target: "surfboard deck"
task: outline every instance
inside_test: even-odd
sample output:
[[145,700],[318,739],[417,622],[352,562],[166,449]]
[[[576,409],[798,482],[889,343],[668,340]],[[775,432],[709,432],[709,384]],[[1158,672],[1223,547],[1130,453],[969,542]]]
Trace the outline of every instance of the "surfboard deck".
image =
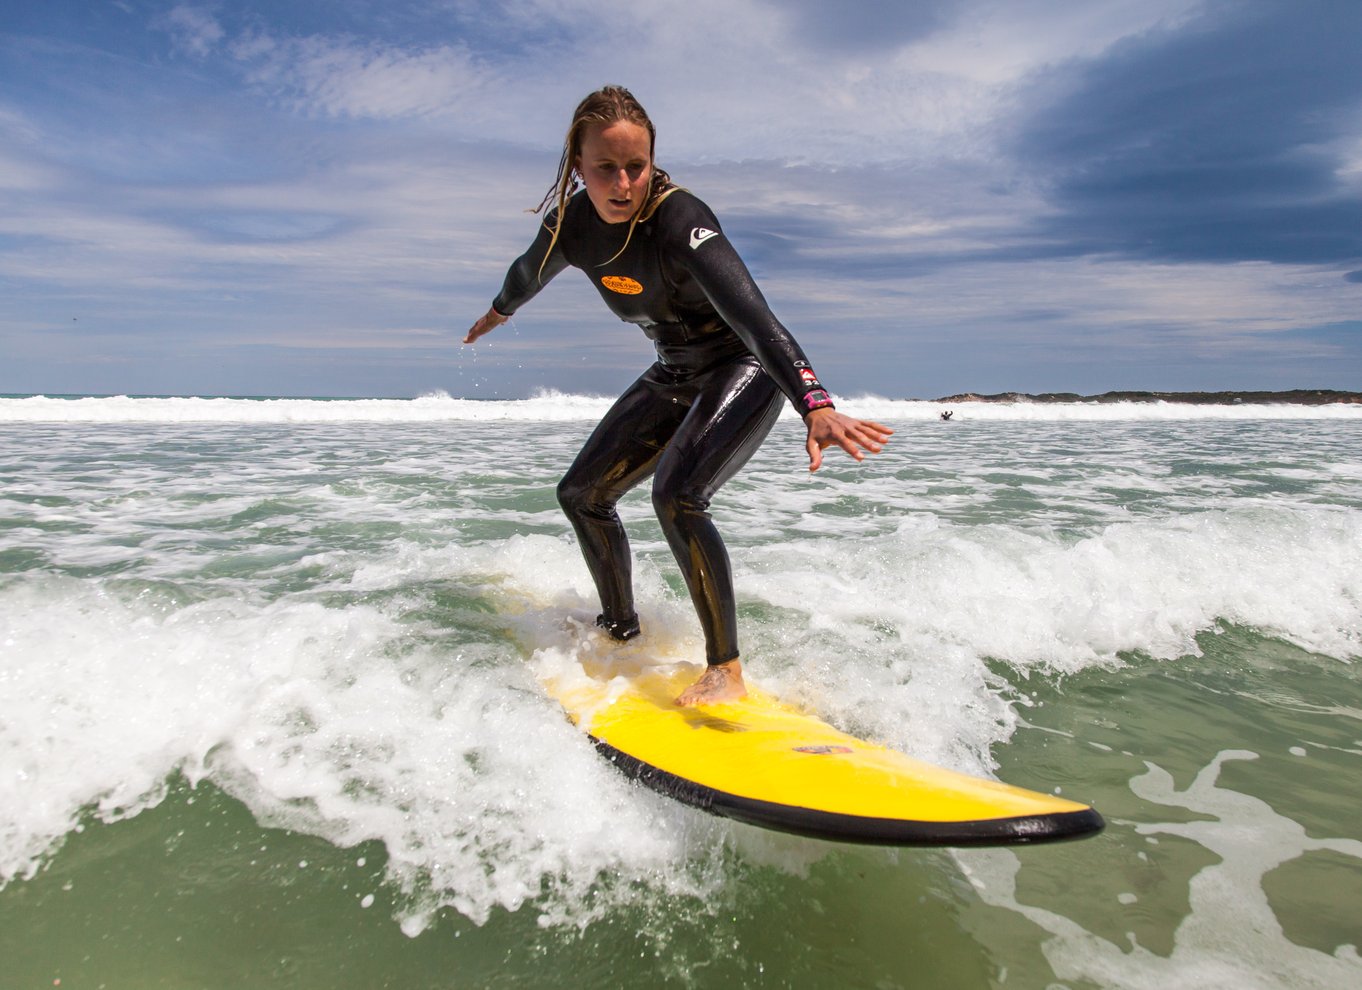
[[1106,824],[1096,809],[1073,801],[945,769],[845,733],[748,685],[750,694],[740,701],[692,708],[677,707],[673,699],[700,673],[694,666],[638,667],[622,672],[602,664],[582,677],[545,680],[545,686],[614,766],[648,786],[695,808],[766,828],[840,842],[910,846],[972,846],[1029,844],[1074,839],[1098,833]]

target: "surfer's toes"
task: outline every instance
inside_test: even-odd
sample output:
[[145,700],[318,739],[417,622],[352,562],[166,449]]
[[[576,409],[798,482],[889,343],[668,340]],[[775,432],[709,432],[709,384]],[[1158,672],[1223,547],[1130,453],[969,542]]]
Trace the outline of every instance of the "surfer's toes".
[[624,619],[607,619],[604,614],[597,616],[596,625],[604,630],[614,639],[621,642],[627,641],[641,635],[641,630],[639,620],[636,614]]

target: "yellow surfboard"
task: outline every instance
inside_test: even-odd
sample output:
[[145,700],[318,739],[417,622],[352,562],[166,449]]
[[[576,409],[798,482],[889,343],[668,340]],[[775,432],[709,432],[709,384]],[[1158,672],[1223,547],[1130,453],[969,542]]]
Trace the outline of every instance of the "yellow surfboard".
[[694,708],[679,708],[673,700],[699,673],[690,665],[619,672],[603,667],[580,676],[546,679],[545,686],[614,765],[656,791],[705,811],[776,830],[837,841],[890,845],[969,846],[1041,843],[1097,834],[1105,824],[1099,813],[1087,805],[938,767],[848,735],[755,689],[741,701]]

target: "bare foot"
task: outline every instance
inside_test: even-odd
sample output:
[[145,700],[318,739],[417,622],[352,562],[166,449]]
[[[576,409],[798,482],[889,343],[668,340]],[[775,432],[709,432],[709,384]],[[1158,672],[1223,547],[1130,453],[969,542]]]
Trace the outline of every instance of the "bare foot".
[[747,695],[742,675],[741,660],[735,659],[726,663],[708,666],[703,675],[676,699],[676,704],[685,707],[739,700]]

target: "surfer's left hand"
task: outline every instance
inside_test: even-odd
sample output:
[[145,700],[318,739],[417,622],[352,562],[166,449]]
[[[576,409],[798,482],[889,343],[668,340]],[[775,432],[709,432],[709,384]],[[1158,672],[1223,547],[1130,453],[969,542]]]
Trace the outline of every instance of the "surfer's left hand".
[[809,472],[817,471],[822,466],[822,451],[831,446],[838,446],[858,461],[864,460],[864,452],[879,453],[894,431],[874,421],[862,420],[847,416],[830,407],[811,411],[805,418],[808,434],[806,448],[810,458]]

